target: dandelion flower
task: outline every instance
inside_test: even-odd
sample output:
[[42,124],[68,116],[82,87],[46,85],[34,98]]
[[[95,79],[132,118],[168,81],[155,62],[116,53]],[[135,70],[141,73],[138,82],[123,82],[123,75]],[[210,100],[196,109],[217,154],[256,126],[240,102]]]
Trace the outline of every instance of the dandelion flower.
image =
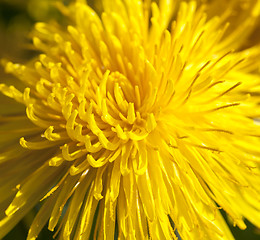
[[[41,54],[26,65],[3,61],[7,73],[11,73],[21,82],[13,85],[1,83],[0,91],[8,97],[15,100],[1,105],[2,110],[0,130],[1,137],[0,174],[0,237],[4,236],[39,200],[42,204],[30,228],[27,239],[36,239],[46,222],[51,232],[55,229],[60,239],[144,239],[177,239],[175,233],[177,229],[182,239],[234,239],[219,210],[223,209],[239,228],[246,229],[244,218],[260,228],[260,173],[259,168],[260,156],[259,141],[260,131],[258,119],[260,115],[259,102],[260,81],[259,68],[260,46],[247,44],[259,20],[260,1],[202,1],[188,1],[160,0],[156,2],[136,0],[102,0],[102,14],[97,14],[86,2],[78,0],[66,6],[59,3],[58,7],[67,18],[67,26],[51,23],[36,23],[32,43]],[[225,4],[223,12],[217,4]],[[233,16],[239,8],[239,15]]]

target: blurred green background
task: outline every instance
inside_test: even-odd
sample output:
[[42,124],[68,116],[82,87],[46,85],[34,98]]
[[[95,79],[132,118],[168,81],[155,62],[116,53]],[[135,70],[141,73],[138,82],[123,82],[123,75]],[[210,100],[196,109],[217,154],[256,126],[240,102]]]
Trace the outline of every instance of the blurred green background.
[[[50,19],[59,19],[60,17],[59,13],[49,4],[52,0],[0,0],[0,58],[6,58],[15,62],[24,62],[35,54],[30,45],[30,40],[28,37],[30,30],[35,22],[40,21],[47,21]],[[29,227],[37,211],[37,206],[20,222],[17,225],[3,240],[25,240],[26,238]],[[248,228],[244,231],[239,230],[238,228],[230,227],[234,235],[236,240],[260,240],[260,230],[256,228],[247,222]],[[45,240],[52,239],[53,233],[48,230],[46,226],[39,236],[38,240]],[[0,82],[9,77],[5,75],[3,69],[0,67]]]

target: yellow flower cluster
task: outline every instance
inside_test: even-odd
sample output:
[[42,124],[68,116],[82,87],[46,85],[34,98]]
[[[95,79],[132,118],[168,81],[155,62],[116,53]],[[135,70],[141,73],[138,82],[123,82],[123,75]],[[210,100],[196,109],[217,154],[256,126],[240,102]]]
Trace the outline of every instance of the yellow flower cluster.
[[[35,239],[46,223],[52,232],[56,227],[59,239],[138,239],[177,239],[177,230],[182,239],[234,239],[218,209],[224,209],[236,225],[245,230],[244,217],[260,228],[260,151],[259,146],[260,129],[258,120],[260,116],[260,76],[259,72],[260,38],[256,33],[259,28],[260,1],[229,1],[129,0],[101,0],[102,13],[98,14],[82,0],[76,0],[67,7],[60,2],[56,5],[67,18],[68,26],[52,23],[36,23],[33,35],[33,46],[42,53],[26,65],[3,61],[7,73],[12,73],[21,82],[15,86],[0,83],[0,92],[18,103],[3,104],[0,121],[0,239],[39,202],[43,203],[30,228],[27,239]],[[13,111],[4,111],[11,106],[17,106]],[[251,36],[255,36],[258,40],[251,41]]]

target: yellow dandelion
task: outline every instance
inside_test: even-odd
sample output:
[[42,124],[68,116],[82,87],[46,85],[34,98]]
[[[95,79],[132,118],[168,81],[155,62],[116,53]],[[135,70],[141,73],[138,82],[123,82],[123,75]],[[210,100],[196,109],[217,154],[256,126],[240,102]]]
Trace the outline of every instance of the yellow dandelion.
[[41,54],[26,65],[3,61],[7,72],[16,76],[22,82],[16,85],[0,84],[0,92],[19,103],[5,99],[0,120],[0,197],[0,239],[41,200],[42,205],[31,226],[27,239],[35,239],[47,221],[49,230],[56,230],[60,239],[152,239],[176,239],[176,228],[182,239],[234,239],[219,210],[223,209],[239,228],[246,229],[244,218],[260,228],[260,151],[259,147],[260,87],[259,63],[260,45],[250,45],[250,37],[259,21],[260,1],[188,1],[160,0],[156,2],[147,0],[102,0],[102,14],[97,14],[84,1],[78,0],[68,6],[57,4],[67,19],[68,27],[54,23],[36,23],[32,43]]

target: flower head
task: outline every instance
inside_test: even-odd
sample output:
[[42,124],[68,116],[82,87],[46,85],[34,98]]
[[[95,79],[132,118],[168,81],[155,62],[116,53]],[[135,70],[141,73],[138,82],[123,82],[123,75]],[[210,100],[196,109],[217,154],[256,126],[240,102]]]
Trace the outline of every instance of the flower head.
[[[0,120],[1,147],[0,164],[0,210],[0,237],[4,236],[39,200],[43,203],[29,230],[28,239],[35,239],[45,224],[52,230],[59,225],[58,231],[61,239],[112,239],[116,236],[121,239],[176,239],[175,227],[183,239],[234,239],[219,211],[222,207],[240,229],[246,228],[244,217],[260,228],[260,186],[259,167],[260,155],[259,144],[260,128],[256,120],[259,116],[259,67],[260,45],[245,45],[259,19],[260,1],[233,1],[226,3],[225,12],[218,11],[215,1],[204,2],[163,0],[155,2],[135,0],[102,1],[103,11],[100,16],[83,1],[79,0],[68,6],[58,5],[61,11],[68,16],[68,27],[59,24],[36,23],[33,35],[33,45],[42,53],[29,63],[24,65],[4,61],[6,71],[16,76],[22,83],[16,86],[0,85],[0,91],[20,104],[12,114],[3,114]],[[243,13],[236,19],[232,16],[238,8]]]

